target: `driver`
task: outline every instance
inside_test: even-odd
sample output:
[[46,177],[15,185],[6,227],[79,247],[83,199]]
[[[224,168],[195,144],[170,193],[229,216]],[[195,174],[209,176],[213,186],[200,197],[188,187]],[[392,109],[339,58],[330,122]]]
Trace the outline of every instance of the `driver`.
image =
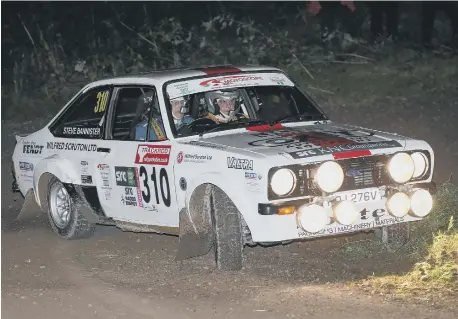
[[172,108],[172,114],[175,126],[177,130],[183,125],[189,124],[194,121],[194,119],[191,115],[187,114],[184,114],[188,111],[185,107],[186,102],[184,98],[185,97],[178,97],[170,100]]
[[217,90],[219,91],[209,92],[207,95],[210,105],[209,111],[206,117],[211,119],[217,123],[226,123],[238,120],[240,118],[237,114],[240,108],[239,103],[240,96],[238,90]]

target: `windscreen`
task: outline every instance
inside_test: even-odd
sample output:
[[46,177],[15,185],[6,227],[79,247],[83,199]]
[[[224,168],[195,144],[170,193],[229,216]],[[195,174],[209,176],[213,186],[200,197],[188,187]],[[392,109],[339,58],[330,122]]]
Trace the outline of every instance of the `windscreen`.
[[279,122],[288,122],[308,120],[321,120],[326,118],[314,105],[312,101],[297,88],[291,80],[281,73],[252,73],[248,74],[239,74],[202,78],[171,83],[165,88],[169,98],[166,102],[172,116],[171,124],[175,126],[178,137],[250,126],[251,125],[268,124],[272,125]]

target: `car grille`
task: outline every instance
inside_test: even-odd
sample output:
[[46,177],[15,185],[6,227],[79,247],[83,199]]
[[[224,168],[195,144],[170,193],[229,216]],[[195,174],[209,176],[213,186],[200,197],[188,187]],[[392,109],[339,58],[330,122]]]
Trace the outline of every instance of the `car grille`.
[[376,187],[389,183],[389,177],[385,167],[388,160],[387,156],[373,156],[371,157],[365,157],[348,159],[339,161],[344,171],[345,176],[341,191],[352,190],[361,188]]

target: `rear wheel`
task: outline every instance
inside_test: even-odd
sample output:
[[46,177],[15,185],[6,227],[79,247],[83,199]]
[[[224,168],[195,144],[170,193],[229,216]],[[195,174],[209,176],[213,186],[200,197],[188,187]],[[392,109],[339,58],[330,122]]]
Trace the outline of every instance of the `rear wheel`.
[[221,270],[230,270],[234,271],[242,269],[243,263],[243,233],[240,213],[228,196],[220,189],[216,187],[212,187],[210,198],[212,223],[213,228],[215,257],[217,268]]
[[72,198],[63,184],[55,176],[49,181],[47,194],[48,208],[48,216],[52,229],[61,237],[65,239],[73,239],[89,237],[92,235],[95,229],[95,224],[90,222],[76,209]]
[[389,251],[393,252],[403,247],[409,240],[409,235],[410,231],[409,227],[409,223],[405,222],[388,226],[384,226],[380,228],[375,230],[375,234],[377,239],[384,244],[384,245]]

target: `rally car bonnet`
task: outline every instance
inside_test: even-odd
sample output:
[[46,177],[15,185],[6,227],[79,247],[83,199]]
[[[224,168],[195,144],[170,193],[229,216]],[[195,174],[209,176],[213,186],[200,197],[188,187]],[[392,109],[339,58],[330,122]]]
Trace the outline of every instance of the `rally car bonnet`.
[[394,152],[398,148],[404,148],[406,143],[407,138],[399,135],[353,126],[332,124],[326,124],[308,125],[288,127],[280,125],[277,125],[272,128],[267,126],[249,127],[246,131],[228,135],[227,131],[218,136],[207,137],[200,141],[229,148],[242,149],[266,156],[283,155],[291,159],[296,159],[311,158],[329,154],[336,154],[348,152],[358,152],[362,155],[371,155],[371,150],[390,149]]

